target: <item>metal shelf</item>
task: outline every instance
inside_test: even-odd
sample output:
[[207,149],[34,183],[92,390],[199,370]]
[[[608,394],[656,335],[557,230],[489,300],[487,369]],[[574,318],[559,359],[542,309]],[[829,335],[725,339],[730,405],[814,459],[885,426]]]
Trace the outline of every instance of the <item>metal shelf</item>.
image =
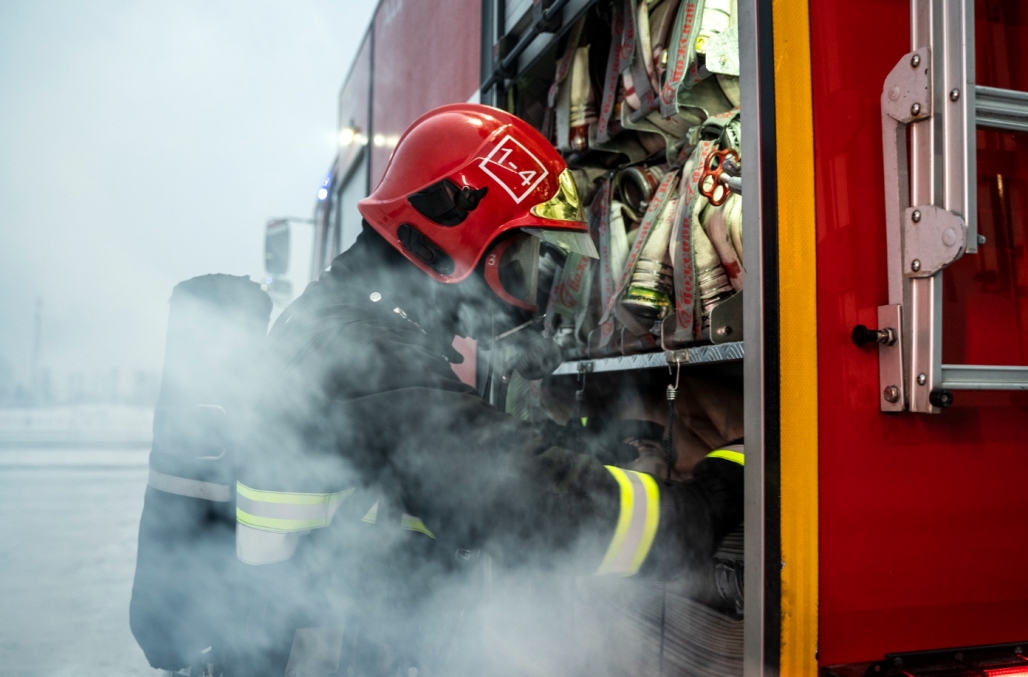
[[569,361],[562,364],[553,374],[554,376],[579,374],[583,372],[590,373],[626,371],[667,367],[674,364],[677,356],[678,364],[685,365],[738,361],[742,360],[744,355],[742,342],[730,342],[720,344],[699,346],[680,350],[604,358]]

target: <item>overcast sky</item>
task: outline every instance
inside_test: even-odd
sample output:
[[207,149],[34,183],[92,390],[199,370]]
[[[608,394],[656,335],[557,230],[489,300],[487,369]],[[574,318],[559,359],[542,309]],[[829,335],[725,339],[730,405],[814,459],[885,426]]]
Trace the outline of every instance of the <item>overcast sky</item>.
[[0,4],[0,357],[24,379],[29,371],[35,298],[43,298],[42,364],[58,375],[77,368],[88,372],[112,368],[160,370],[168,297],[176,282],[211,271],[258,277],[262,270],[263,223],[275,215],[310,216],[319,184],[336,154],[337,93],[371,17],[373,0],[315,0],[271,2],[258,0],[90,1],[71,2],[3,0]]

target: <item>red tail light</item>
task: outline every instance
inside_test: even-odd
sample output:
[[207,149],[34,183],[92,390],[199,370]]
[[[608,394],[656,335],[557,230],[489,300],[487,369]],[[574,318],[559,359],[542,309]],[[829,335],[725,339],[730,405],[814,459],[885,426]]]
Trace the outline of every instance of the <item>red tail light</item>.
[[1028,677],[1028,664],[1024,665],[989,669],[987,668],[983,670],[984,674],[988,677]]

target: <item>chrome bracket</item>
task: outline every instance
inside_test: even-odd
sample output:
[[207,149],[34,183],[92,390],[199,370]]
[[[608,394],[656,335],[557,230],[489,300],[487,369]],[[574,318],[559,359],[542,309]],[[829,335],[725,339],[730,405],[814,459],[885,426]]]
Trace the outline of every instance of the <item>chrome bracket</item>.
[[895,340],[891,342],[878,342],[879,364],[879,389],[880,409],[884,412],[903,412],[906,406],[906,390],[904,382],[903,357],[902,305],[883,305],[878,307],[878,329],[892,329]]
[[931,55],[929,47],[923,47],[902,57],[886,78],[881,101],[883,116],[887,116],[899,123],[904,124],[931,117],[932,107]]
[[907,208],[904,213],[903,226],[903,256],[904,276],[911,278],[929,278],[961,257],[964,253],[966,240],[966,225],[963,218],[958,215],[936,206],[926,205]]

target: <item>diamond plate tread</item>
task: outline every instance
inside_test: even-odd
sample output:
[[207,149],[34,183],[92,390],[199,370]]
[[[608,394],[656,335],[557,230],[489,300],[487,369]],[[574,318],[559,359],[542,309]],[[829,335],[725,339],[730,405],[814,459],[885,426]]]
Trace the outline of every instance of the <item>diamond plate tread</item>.
[[680,350],[585,360],[566,361],[554,372],[553,376],[578,374],[582,371],[593,373],[623,371],[657,368],[665,368],[670,364],[674,364],[676,355],[681,365],[734,361],[741,360],[744,354],[742,341],[721,344],[699,346]]

